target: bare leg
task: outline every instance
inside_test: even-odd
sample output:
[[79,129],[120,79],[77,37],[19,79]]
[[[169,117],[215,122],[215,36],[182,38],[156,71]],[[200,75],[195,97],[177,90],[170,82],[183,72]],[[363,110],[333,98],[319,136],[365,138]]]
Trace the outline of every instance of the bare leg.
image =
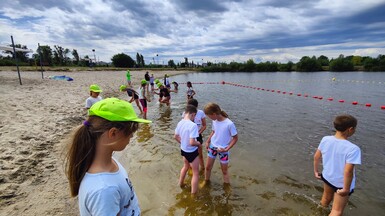
[[187,160],[186,161],[185,157],[183,157],[184,164],[180,172],[179,182],[179,186],[181,186],[181,188],[184,184],[185,177],[187,172],[189,168],[189,164]]
[[230,178],[228,170],[228,166],[227,162],[226,164],[222,164],[221,162],[221,168],[223,176],[224,183],[225,183],[229,184],[230,182]]
[[328,185],[324,183],[324,189],[321,201],[321,206],[326,207],[328,207],[333,198],[334,194],[334,190]]
[[140,113],[141,114],[143,114],[143,111],[140,104],[139,103],[139,99],[135,99],[135,101],[137,105],[138,109],[139,107]]
[[208,181],[210,180],[211,175],[211,171],[213,167],[213,165],[215,161],[215,159],[208,157],[207,158],[207,159],[205,171],[205,180]]
[[348,201],[349,197],[350,196],[342,196],[337,193],[334,193],[334,195],[332,209],[331,214],[330,212],[329,216],[339,216],[343,215],[343,212],[346,205]]
[[191,192],[192,194],[196,194],[198,190],[199,184],[199,159],[198,157],[194,159],[194,161],[189,165],[192,167],[193,177],[192,175],[191,186]]
[[203,170],[205,169],[203,156],[202,145],[199,145],[198,148],[199,156],[200,170],[204,171]]

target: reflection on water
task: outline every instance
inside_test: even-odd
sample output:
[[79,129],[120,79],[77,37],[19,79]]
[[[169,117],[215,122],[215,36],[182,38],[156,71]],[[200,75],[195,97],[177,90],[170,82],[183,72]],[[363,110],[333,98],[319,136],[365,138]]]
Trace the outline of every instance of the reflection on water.
[[231,186],[228,184],[221,185],[219,184],[206,183],[202,182],[199,192],[195,197],[190,194],[191,189],[187,187],[183,189],[180,193],[176,194],[176,203],[168,209],[168,215],[229,215],[233,215],[233,210],[242,208],[242,206],[233,201],[239,201],[240,198],[237,195],[233,194]]
[[137,138],[137,142],[141,143],[150,140],[154,135],[152,131],[151,130],[151,125],[149,124],[140,124],[140,126],[137,132],[136,131]]

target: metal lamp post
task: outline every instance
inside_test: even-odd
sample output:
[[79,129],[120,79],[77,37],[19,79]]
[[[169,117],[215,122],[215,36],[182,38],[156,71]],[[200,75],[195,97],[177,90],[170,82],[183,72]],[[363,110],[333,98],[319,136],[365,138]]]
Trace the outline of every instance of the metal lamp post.
[[94,56],[94,63],[96,66],[96,60],[95,49],[92,49]]

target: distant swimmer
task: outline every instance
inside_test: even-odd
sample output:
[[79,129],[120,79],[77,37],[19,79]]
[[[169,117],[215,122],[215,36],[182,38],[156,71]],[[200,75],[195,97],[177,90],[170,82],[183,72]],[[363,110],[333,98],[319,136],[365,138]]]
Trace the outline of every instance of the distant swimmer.
[[332,81],[336,81],[336,78],[334,77],[333,76]]

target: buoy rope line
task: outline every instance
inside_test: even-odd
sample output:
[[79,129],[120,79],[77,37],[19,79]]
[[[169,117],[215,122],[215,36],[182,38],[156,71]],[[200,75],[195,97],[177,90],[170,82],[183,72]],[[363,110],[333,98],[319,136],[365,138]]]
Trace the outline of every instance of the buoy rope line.
[[[312,96],[308,94],[295,93],[286,91],[279,90],[275,90],[258,87],[244,85],[236,83],[222,81],[220,82],[192,82],[192,84],[214,84],[231,85],[237,87],[249,88],[251,89],[263,91],[276,93],[281,94],[295,95],[299,97],[301,97],[301,96],[306,98],[310,97],[316,99],[323,100],[324,98],[325,97],[319,96]],[[357,101],[352,101],[351,104],[354,105],[362,105],[366,107],[372,107],[372,104],[368,103],[360,103]],[[325,99],[329,101],[334,101],[334,98],[330,97]],[[382,110],[385,110],[385,105],[380,106],[381,111]],[[343,99],[337,101],[340,103],[345,103],[345,100],[341,100]],[[187,84],[185,83],[179,83],[182,84]]]
[[323,81],[329,81],[338,83],[339,82],[355,83],[360,84],[372,84],[385,85],[385,81],[379,81],[361,80],[349,80],[337,79],[334,78],[330,79],[320,79],[298,80],[294,79],[282,80],[254,80],[251,82],[258,83],[267,83],[265,82],[274,83],[286,83],[284,82],[291,83],[311,83]]

